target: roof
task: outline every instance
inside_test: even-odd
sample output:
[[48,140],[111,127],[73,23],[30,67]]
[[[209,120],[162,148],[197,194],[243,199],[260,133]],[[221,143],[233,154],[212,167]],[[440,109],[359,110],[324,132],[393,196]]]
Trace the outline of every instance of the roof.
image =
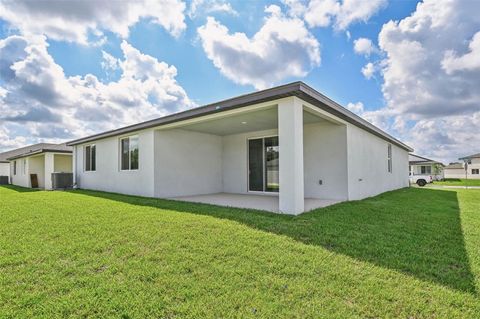
[[0,153],[0,162],[8,162],[8,161],[24,157],[47,152],[70,153],[72,153],[72,147],[68,146],[64,143],[64,144],[39,143],[32,145],[16,149],[2,153]]
[[475,158],[480,158],[480,153],[478,153],[468,156],[460,158],[458,159],[461,160],[465,160]]
[[82,138],[68,142],[67,145],[75,145],[100,139],[128,133],[140,130],[164,125],[198,117],[221,112],[259,103],[271,101],[286,97],[294,96],[298,97],[307,102],[369,132],[390,142],[408,151],[413,151],[413,149],[340,105],[309,86],[302,82],[294,82],[292,83],[251,93],[199,107],[159,118],[136,124]]
[[444,168],[447,169],[464,169],[463,164],[461,163],[452,163],[448,165]]
[[443,166],[446,166],[442,163],[437,161],[424,157],[411,153],[410,155],[409,153],[409,164],[439,164]]

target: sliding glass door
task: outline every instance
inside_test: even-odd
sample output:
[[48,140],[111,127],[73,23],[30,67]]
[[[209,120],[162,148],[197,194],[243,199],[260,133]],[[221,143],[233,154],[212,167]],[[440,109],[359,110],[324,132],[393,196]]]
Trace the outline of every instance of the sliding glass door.
[[274,137],[270,137],[254,139],[250,139],[248,142],[249,178],[249,191],[272,192],[279,192],[279,149],[278,136]]

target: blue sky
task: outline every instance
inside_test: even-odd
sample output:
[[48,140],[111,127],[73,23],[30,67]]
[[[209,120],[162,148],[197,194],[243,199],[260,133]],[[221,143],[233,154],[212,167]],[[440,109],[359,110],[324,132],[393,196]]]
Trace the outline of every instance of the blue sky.
[[[480,82],[480,22],[474,13],[479,6],[479,1],[439,1],[332,0],[234,1],[220,0],[159,0],[154,6],[121,2],[121,12],[107,2],[100,6],[74,1],[68,7],[52,1],[27,2],[0,2],[0,151],[30,143],[45,141],[60,142],[280,84],[301,80],[390,133],[413,146],[419,154],[449,162],[460,156],[478,152],[480,118],[479,95],[475,88]],[[455,35],[456,40],[450,41],[448,35]]]

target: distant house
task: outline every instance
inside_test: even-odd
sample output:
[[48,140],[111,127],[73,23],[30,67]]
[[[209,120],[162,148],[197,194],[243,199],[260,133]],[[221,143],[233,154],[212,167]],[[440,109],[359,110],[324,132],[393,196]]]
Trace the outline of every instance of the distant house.
[[79,139],[67,144],[73,146],[74,180],[78,187],[83,188],[137,195],[267,210],[291,214],[295,214],[341,201],[361,199],[384,192],[408,186],[408,153],[414,150],[302,82],[289,84],[248,94],[145,122]]
[[448,176],[453,176],[447,178],[461,178],[476,179],[480,179],[480,153],[475,154],[459,158],[459,160],[463,161],[462,167],[462,171],[460,172],[459,168],[452,168],[448,170]]
[[444,168],[444,178],[447,179],[454,179],[465,178],[465,172],[464,165],[463,163],[455,162],[456,163],[451,163]]
[[[29,187],[36,186],[43,189],[52,189],[52,185],[51,174],[55,172],[72,172],[72,148],[63,144],[56,144],[40,143],[13,150],[0,154],[1,170],[1,175],[7,173],[11,184],[24,187]],[[32,178],[35,179],[32,184]],[[37,185],[33,185],[36,181]]]
[[417,155],[413,154],[409,154],[409,169],[410,175],[431,175],[434,180],[440,180],[444,178],[443,171],[445,165],[443,163]]

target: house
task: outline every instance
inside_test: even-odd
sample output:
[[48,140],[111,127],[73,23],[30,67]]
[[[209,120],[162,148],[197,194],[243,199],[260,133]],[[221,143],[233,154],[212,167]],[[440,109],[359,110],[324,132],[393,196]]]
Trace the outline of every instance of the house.
[[410,175],[431,175],[434,180],[443,180],[443,169],[445,165],[443,163],[433,160],[417,155],[413,154],[409,154],[409,169]]
[[361,199],[387,191],[408,186],[408,154],[413,149],[301,82],[289,84],[248,94],[156,119],[71,141],[67,145],[73,146],[74,168],[74,181],[78,187],[82,188],[161,198],[166,198],[231,206],[261,209],[290,214],[295,214],[341,201]]
[[463,176],[455,177],[453,178],[480,179],[480,153],[477,153],[472,155],[463,157],[458,159],[464,162],[463,167]]
[[49,190],[52,189],[52,173],[57,172],[68,172],[72,173],[72,148],[63,144],[56,144],[41,143],[25,147],[8,152],[6,160],[9,164],[9,174],[11,184],[24,187],[36,187]]
[[451,163],[444,168],[444,178],[447,179],[458,179],[465,178],[465,171],[464,164],[462,163],[454,162],[456,163]]

